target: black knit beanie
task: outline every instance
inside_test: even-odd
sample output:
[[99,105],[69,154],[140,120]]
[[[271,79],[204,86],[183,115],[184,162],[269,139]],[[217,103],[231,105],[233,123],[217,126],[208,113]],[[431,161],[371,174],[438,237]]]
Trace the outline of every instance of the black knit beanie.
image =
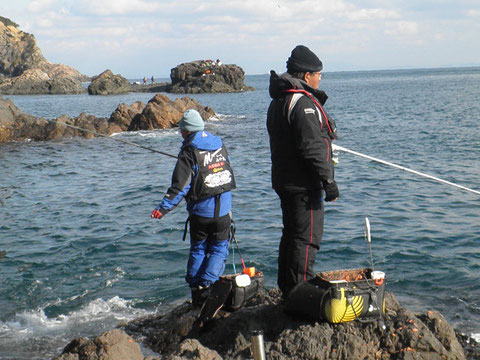
[[291,55],[287,61],[287,69],[288,73],[305,72],[314,72],[321,71],[323,67],[322,63],[318,57],[308,48],[302,45],[298,45],[292,50]]

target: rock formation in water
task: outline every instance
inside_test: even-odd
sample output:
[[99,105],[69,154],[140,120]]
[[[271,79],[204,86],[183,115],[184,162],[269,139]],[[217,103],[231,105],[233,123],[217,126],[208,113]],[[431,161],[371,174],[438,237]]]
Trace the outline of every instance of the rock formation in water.
[[52,64],[46,60],[37,44],[34,36],[20,30],[17,24],[6,18],[0,17],[0,93],[7,94],[70,94],[85,93],[87,89],[82,85],[82,81],[89,81],[88,77],[82,74],[73,68],[62,64]]
[[127,79],[122,76],[118,74],[114,75],[111,70],[106,70],[94,78],[93,78],[88,88],[88,93],[91,95],[110,95],[127,93],[131,91],[131,84]]
[[255,89],[244,84],[244,73],[243,69],[236,65],[224,65],[216,62],[200,60],[181,64],[172,69],[170,75],[172,83],[167,89],[168,92],[175,93],[215,93],[238,92],[251,90]]
[[159,128],[163,129],[172,127],[179,122],[184,111],[188,109],[194,109],[198,111],[204,120],[216,115],[213,109],[207,106],[205,107],[201,105],[193,99],[186,97],[179,98],[174,101],[170,100],[167,96],[160,94],[156,94],[148,103],[142,111],[133,118],[127,131],[147,130],[151,130]]
[[[174,127],[180,119],[183,112],[188,109],[193,108],[199,111],[205,121],[216,114],[210,107],[205,107],[194,100],[186,97],[173,101],[163,95],[157,95],[145,105],[141,102],[137,102],[131,105],[120,104],[109,118],[100,118],[82,113],[78,117],[70,118],[64,115],[52,121],[26,114],[16,107],[10,99],[5,100],[0,97],[0,143],[12,141],[25,141],[30,140],[41,141],[80,136],[87,138],[94,138],[93,132],[105,135],[109,135],[129,130],[150,130],[160,128],[164,129]],[[88,130],[84,131],[63,125],[65,124]]]
[[[278,289],[272,289],[264,296],[258,296],[250,301],[247,306],[232,313],[221,310],[218,316],[201,328],[198,322],[199,309],[186,302],[174,308],[166,314],[149,316],[135,320],[119,327],[135,339],[143,339],[143,344],[160,355],[147,358],[151,360],[182,359],[252,359],[250,335],[252,330],[264,330],[264,346],[267,359],[285,360],[298,359],[345,359],[352,360],[379,359],[386,360],[391,359],[434,360],[449,359],[454,360],[479,359],[480,349],[475,341],[455,332],[442,315],[435,311],[428,311],[422,314],[414,313],[400,306],[393,294],[386,292],[386,312],[384,329],[375,321],[332,324],[302,318],[286,313],[280,301],[280,293]],[[56,360],[79,359],[94,359],[99,347],[91,346],[89,352],[80,353],[74,345],[83,340],[74,340]],[[111,357],[107,359],[121,359]]]

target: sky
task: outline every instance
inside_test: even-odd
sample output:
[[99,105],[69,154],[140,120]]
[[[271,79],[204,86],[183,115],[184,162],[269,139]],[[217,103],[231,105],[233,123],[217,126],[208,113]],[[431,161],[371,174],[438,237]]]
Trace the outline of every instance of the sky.
[[272,69],[284,73],[286,61],[295,45],[306,45],[322,60],[325,72],[417,68],[480,66],[480,0],[218,0],[31,0],[0,0],[0,14],[19,24],[20,29],[34,35],[45,58],[51,62],[69,65],[89,76],[97,75],[107,69],[131,79],[149,77],[169,78],[171,68],[179,64],[202,59],[220,60],[226,64],[235,64],[243,68],[247,75],[266,74]]

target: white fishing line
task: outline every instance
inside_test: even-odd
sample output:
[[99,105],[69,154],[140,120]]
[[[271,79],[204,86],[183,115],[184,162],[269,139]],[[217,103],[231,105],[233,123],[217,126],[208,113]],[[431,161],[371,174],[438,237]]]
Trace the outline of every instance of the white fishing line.
[[480,195],[480,191],[475,190],[455,183],[444,180],[434,176],[417,171],[412,169],[379,159],[374,157],[357,152],[335,144],[333,144],[332,147],[334,151],[341,151],[355,155],[361,157],[386,165],[405,171],[427,178],[445,184],[452,186]]

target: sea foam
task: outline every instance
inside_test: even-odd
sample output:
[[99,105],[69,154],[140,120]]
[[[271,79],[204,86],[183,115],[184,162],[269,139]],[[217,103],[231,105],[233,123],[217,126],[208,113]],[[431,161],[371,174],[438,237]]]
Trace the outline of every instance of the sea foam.
[[[25,311],[16,315],[13,319],[0,323],[0,335],[2,350],[5,354],[11,353],[19,356],[19,351],[23,352],[22,356],[29,358],[38,351],[37,347],[39,346],[45,349],[53,349],[51,355],[60,352],[67,343],[75,338],[82,336],[89,337],[97,335],[104,331],[112,329],[120,322],[132,320],[138,317],[154,313],[155,310],[138,309],[134,307],[135,301],[126,300],[116,296],[107,300],[98,298],[94,300],[77,310],[51,318],[46,317],[44,309],[38,309],[34,311]],[[35,344],[35,349],[31,347]]]

